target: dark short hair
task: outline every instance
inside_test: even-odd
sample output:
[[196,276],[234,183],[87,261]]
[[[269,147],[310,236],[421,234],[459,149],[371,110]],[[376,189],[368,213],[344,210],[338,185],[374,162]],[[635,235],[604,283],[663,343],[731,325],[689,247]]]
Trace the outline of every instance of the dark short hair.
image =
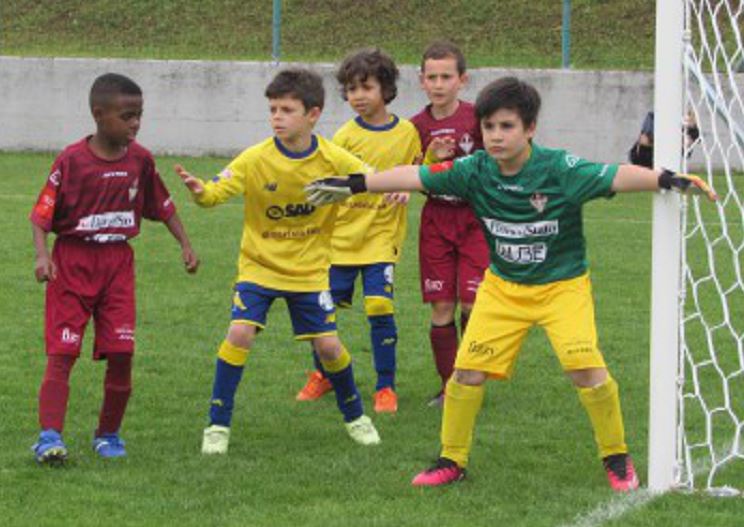
[[91,109],[96,105],[101,106],[108,105],[115,96],[119,95],[142,96],[142,89],[131,79],[123,75],[115,73],[106,73],[96,78],[91,87],[89,97],[89,102]]
[[421,71],[423,72],[425,68],[425,62],[430,59],[439,60],[449,58],[454,58],[456,62],[457,68],[459,75],[463,75],[466,70],[466,63],[465,58],[461,50],[452,42],[444,40],[432,42],[426,49],[423,54],[421,62]]
[[397,97],[397,89],[396,82],[399,76],[399,71],[392,58],[378,48],[370,48],[357,51],[347,56],[341,64],[336,74],[336,78],[341,86],[342,97],[346,100],[346,87],[356,81],[363,82],[370,77],[375,77],[380,84],[383,99],[386,105]]
[[536,123],[541,104],[540,96],[536,89],[530,84],[513,77],[503,77],[488,84],[479,92],[475,104],[475,111],[478,121],[488,118],[495,112],[501,109],[507,109],[516,111],[520,117],[524,126],[528,127]]
[[315,72],[304,68],[289,68],[281,71],[274,77],[265,90],[265,96],[270,99],[278,98],[288,96],[300,100],[303,104],[306,111],[316,107],[323,109],[324,104],[325,92],[321,76]]

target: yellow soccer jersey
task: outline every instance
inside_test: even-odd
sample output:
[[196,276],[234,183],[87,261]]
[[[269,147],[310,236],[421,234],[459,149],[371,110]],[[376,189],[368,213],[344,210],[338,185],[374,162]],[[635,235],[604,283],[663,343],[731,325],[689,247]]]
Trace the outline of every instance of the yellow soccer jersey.
[[[386,203],[382,194],[363,193],[352,197],[340,204],[332,239],[332,249],[331,262],[335,265],[363,265],[381,262],[397,262],[406,233],[407,211],[405,206]],[[418,132],[410,121],[393,116],[390,123],[380,126],[370,125],[358,117],[345,123],[333,137],[333,142],[349,151],[379,172],[400,165],[413,164],[422,151]]]
[[330,242],[337,211],[337,206],[315,207],[307,202],[303,189],[305,185],[321,177],[370,172],[370,168],[358,158],[322,137],[313,135],[311,147],[306,152],[296,153],[287,150],[280,141],[273,137],[245,150],[229,164],[227,168],[205,185],[205,192],[195,198],[200,206],[210,207],[224,202],[237,194],[244,197],[244,223],[239,260],[239,271],[237,281],[250,281],[265,287],[287,291],[308,292],[329,289],[328,270],[330,263]]

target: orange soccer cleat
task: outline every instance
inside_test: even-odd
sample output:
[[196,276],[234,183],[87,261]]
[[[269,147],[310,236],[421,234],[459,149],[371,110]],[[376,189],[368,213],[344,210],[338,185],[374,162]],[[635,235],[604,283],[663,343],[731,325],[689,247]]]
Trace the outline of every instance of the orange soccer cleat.
[[308,380],[301,390],[297,393],[296,398],[297,401],[310,401],[318,399],[333,389],[331,382],[318,371],[314,371],[308,374]]

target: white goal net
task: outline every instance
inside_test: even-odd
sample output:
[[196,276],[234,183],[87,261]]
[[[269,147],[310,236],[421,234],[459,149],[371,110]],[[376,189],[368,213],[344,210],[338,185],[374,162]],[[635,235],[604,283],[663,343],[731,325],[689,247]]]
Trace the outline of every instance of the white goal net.
[[734,494],[744,489],[744,328],[744,50],[742,39],[744,20],[744,0],[678,0],[684,3],[683,60],[682,127],[697,127],[698,133],[683,134],[682,170],[698,174],[709,182],[720,196],[716,205],[699,198],[683,200],[681,210],[681,267],[679,305],[679,345],[675,485],[691,489],[701,489],[723,494]]

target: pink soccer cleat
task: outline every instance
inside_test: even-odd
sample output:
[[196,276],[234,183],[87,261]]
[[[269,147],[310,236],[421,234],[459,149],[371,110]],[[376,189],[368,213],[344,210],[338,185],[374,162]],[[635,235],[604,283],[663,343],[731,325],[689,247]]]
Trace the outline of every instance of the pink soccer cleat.
[[611,488],[616,492],[627,492],[635,490],[639,487],[639,483],[631,457],[627,454],[615,454],[603,458],[603,462]]
[[459,467],[456,462],[446,458],[440,457],[432,467],[416,475],[412,481],[412,486],[426,486],[433,487],[454,483],[464,479],[466,473],[465,469]]

